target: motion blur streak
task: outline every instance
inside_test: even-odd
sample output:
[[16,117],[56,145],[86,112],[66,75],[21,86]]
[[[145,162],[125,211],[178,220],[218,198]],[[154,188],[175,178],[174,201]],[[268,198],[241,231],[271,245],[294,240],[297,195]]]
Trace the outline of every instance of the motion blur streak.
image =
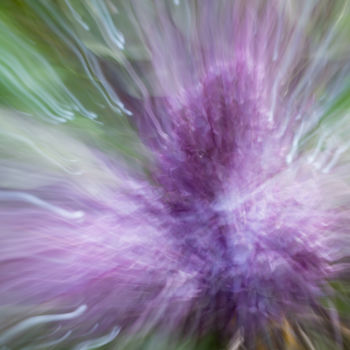
[[86,310],[86,306],[84,305],[73,312],[65,314],[51,315],[43,315],[29,318],[29,319],[22,321],[14,327],[8,330],[1,335],[0,341],[3,343],[29,328],[34,327],[34,326],[51,322],[56,322],[62,320],[68,320],[79,316]]
[[0,1],[0,239],[0,349],[63,349],[185,350],[322,349],[350,349],[350,268],[350,138],[350,1],[340,0],[4,0]]

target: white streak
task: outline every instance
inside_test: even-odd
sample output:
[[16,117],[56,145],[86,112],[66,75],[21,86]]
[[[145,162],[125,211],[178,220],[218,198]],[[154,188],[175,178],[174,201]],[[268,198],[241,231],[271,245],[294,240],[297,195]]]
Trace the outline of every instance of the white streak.
[[81,211],[69,211],[49,203],[33,195],[27,193],[16,191],[0,191],[0,201],[21,201],[29,203],[37,206],[41,208],[46,209],[62,217],[69,219],[79,219],[83,217],[85,212]]
[[327,165],[323,168],[322,172],[325,173],[329,173],[331,169],[335,166],[339,159],[342,154],[347,151],[350,145],[348,144],[338,148],[335,152],[332,158]]
[[311,342],[310,338],[306,335],[306,333],[302,330],[300,326],[298,324],[298,329],[303,338],[305,342],[309,348],[311,350],[316,350],[316,349]]
[[303,121],[300,126],[298,131],[296,133],[293,140],[292,147],[289,153],[286,158],[286,160],[287,164],[291,164],[294,159],[295,155],[297,154],[298,150],[299,141],[303,134],[304,128],[304,121]]
[[[26,144],[39,154],[66,172],[72,175],[79,175],[83,174],[83,171],[79,170],[80,171],[73,171],[71,170],[67,167],[61,164],[60,162],[55,160],[55,158],[49,156],[39,147],[31,140],[19,134],[16,134],[8,132],[4,133],[5,132],[0,131],[0,135],[2,134],[6,136],[11,137],[20,141]],[[76,159],[63,159],[63,160],[71,163],[75,163],[79,161]]]
[[36,326],[42,324],[53,322],[68,320],[78,317],[86,311],[87,307],[86,305],[82,305],[74,311],[69,313],[35,316],[22,321],[2,334],[0,337],[0,343],[3,344],[15,336],[27,330],[28,329]]
[[67,6],[71,12],[74,17],[77,21],[85,30],[89,30],[89,26],[84,22],[79,14],[79,12],[78,14],[70,3],[69,1],[65,0],[65,2]]
[[50,342],[46,342],[41,344],[38,344],[30,346],[25,347],[20,350],[34,350],[51,347],[56,345],[67,339],[72,333],[72,331],[70,330],[67,332],[61,337],[57,339]]
[[239,330],[231,341],[229,346],[228,350],[238,350],[243,343],[244,338],[243,340],[242,332]]
[[120,327],[115,327],[110,333],[106,335],[99,338],[94,339],[83,342],[74,347],[73,350],[87,350],[97,348],[99,347],[107,344],[114,340],[119,333],[120,331]]

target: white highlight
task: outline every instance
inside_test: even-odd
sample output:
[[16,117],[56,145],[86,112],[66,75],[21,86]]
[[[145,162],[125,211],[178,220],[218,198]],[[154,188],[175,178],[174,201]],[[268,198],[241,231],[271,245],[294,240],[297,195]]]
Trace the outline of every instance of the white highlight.
[[304,340],[308,346],[310,350],[316,350],[316,349],[313,345],[310,339],[298,324],[298,329]]
[[329,173],[332,169],[337,163],[342,154],[346,152],[349,148],[350,147],[349,143],[338,148],[335,152],[332,158],[322,171],[324,173]]
[[243,343],[244,340],[241,329],[235,335],[231,341],[229,346],[228,350],[238,350],[241,346]]
[[35,316],[27,319],[20,322],[16,325],[3,333],[0,337],[0,344],[4,344],[15,336],[27,330],[28,329],[42,324],[54,322],[68,320],[79,317],[81,315],[86,311],[87,307],[86,305],[82,305],[74,311],[69,313]]
[[67,6],[71,12],[74,18],[85,30],[89,30],[89,26],[84,22],[79,14],[73,7],[70,3],[69,1],[65,0],[65,2]]
[[[72,171],[67,167],[63,165],[53,157],[51,157],[48,155],[39,147],[31,140],[19,134],[10,133],[10,132],[5,133],[1,131],[0,130],[0,135],[2,134],[6,136],[11,137],[18,140],[19,141],[24,143],[30,147],[40,155],[63,170],[69,174],[74,175],[82,175],[84,171],[78,170],[80,171]],[[61,157],[64,161],[72,163],[76,163],[79,161],[76,159],[64,159]]]
[[54,205],[43,200],[33,195],[26,193],[18,191],[0,191],[0,201],[21,201],[29,203],[37,206],[41,208],[46,209],[58,215],[67,219],[80,219],[85,215],[83,211],[69,211]]
[[72,333],[72,331],[70,330],[67,332],[61,337],[55,340],[48,342],[43,343],[41,344],[37,344],[30,346],[28,346],[21,349],[23,350],[34,350],[46,348],[54,346],[62,342],[68,338]]
[[108,9],[103,1],[90,0],[89,2],[92,9],[94,15],[98,17],[97,25],[100,27],[101,33],[104,37],[108,43],[110,43],[112,47],[116,47],[121,50],[123,50],[125,45],[125,41],[123,33],[117,29],[109,12]]
[[83,342],[74,347],[73,350],[87,350],[97,348],[99,347],[107,344],[114,340],[119,333],[121,329],[120,327],[115,327],[110,333],[106,335],[99,338],[94,339]]

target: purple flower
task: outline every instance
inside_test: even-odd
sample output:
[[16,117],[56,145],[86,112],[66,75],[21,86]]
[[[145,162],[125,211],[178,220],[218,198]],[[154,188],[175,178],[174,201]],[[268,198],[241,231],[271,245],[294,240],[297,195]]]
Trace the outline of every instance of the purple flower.
[[[5,203],[1,216],[0,267],[0,306],[5,309],[0,344],[22,344],[18,337],[36,326],[45,325],[50,332],[85,349],[87,338],[113,341],[120,331],[126,335],[157,328],[194,335],[216,330],[228,337],[242,330],[247,335],[289,317],[300,317],[319,307],[321,297],[328,295],[327,283],[340,269],[334,262],[346,255],[346,227],[347,199],[342,200],[341,181],[345,180],[341,169],[332,158],[322,166],[317,166],[318,138],[325,137],[315,129],[321,119],[321,102],[317,101],[317,86],[331,87],[342,67],[312,54],[317,47],[322,54],[327,37],[316,38],[306,29],[312,15],[323,8],[310,1],[301,5],[301,14],[298,20],[278,0],[259,5],[256,1],[224,1],[220,7],[215,1],[203,1],[200,8],[186,12],[194,17],[187,24],[196,26],[183,33],[176,24],[176,8],[170,9],[160,0],[153,7],[137,1],[125,6],[135,15],[135,24],[147,38],[144,44],[150,57],[148,70],[142,70],[136,78],[136,62],[124,62],[125,71],[134,79],[135,95],[121,85],[115,86],[131,114],[130,119],[144,145],[142,152],[148,155],[147,172],[117,157],[111,158],[73,139],[69,131],[11,117],[13,126],[31,140],[33,132],[46,134],[82,161],[85,173],[74,175],[52,174],[46,163],[38,170],[29,161],[13,165],[30,185],[22,187],[6,186],[0,192],[0,200]],[[11,172],[4,171],[4,178],[10,178]],[[57,322],[62,329],[54,333]]]

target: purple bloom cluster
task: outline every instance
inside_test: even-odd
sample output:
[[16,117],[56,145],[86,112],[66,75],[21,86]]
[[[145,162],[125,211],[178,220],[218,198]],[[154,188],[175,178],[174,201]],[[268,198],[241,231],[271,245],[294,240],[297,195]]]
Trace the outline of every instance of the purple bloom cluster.
[[[318,205],[313,177],[307,170],[290,169],[285,160],[291,138],[273,140],[277,129],[270,125],[262,107],[264,103],[251,73],[244,63],[239,61],[234,65],[209,71],[194,89],[186,92],[183,104],[177,104],[168,99],[161,102],[171,122],[165,127],[166,135],[159,143],[152,139],[152,130],[143,129],[142,133],[155,155],[155,167],[153,175],[161,189],[161,199],[168,212],[169,238],[181,253],[180,268],[196,277],[198,293],[195,297],[206,321],[219,323],[224,329],[235,315],[243,327],[249,327],[265,319],[280,319],[288,313],[313,304],[321,294],[322,285],[330,272],[327,260],[327,251],[320,241],[330,222],[326,215]],[[274,151],[268,167],[264,163],[267,147]],[[280,148],[286,142],[285,150]],[[304,194],[306,185],[309,192]]]

